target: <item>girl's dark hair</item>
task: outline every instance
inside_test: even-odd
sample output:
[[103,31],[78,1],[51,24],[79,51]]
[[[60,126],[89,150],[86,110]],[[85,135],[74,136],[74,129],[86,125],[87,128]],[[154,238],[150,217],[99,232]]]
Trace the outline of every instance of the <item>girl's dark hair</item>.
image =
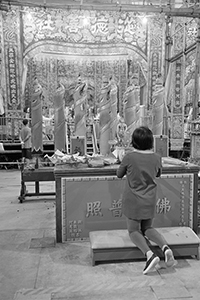
[[143,126],[140,127],[135,129],[132,135],[132,139],[131,143],[134,148],[138,150],[149,150],[153,148],[153,134],[151,130],[147,127]]
[[27,125],[28,123],[28,119],[23,119],[23,121],[22,121],[24,125]]

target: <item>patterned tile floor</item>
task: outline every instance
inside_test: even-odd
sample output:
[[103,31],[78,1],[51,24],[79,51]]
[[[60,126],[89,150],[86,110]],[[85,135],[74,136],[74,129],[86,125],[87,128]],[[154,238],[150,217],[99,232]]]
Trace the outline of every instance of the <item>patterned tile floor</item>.
[[[142,300],[162,300],[169,299],[200,300],[200,284],[199,277],[200,261],[191,257],[178,260],[178,265],[174,268],[165,268],[163,260],[157,269],[148,275],[143,275],[144,260],[122,263],[100,264],[92,268],[89,242],[78,242],[58,244],[54,244],[55,230],[55,200],[40,199],[28,200],[21,205],[18,201],[20,186],[20,174],[19,170],[11,171],[1,170],[0,175],[0,287],[0,300],[80,300],[115,300],[131,299]],[[45,185],[45,190],[52,191],[55,186],[49,183]],[[35,187],[30,184],[29,190]]]

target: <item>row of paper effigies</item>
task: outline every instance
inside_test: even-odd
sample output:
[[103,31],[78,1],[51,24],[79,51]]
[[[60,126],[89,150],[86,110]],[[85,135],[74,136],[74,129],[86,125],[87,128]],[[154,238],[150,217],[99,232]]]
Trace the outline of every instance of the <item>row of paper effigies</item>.
[[79,153],[71,154],[72,155],[62,153],[60,150],[56,150],[54,154],[51,156],[50,157],[47,153],[44,158],[49,160],[52,164],[56,165],[57,164],[70,164],[77,163],[88,164],[88,166],[100,166],[109,165],[117,163],[117,158],[113,155],[112,154],[109,156],[105,157],[99,154],[96,154],[80,156]]
[[[95,167],[115,164],[120,162],[125,154],[125,153],[124,149],[119,149],[119,151],[116,150],[108,156],[103,156],[99,154],[96,154],[80,156],[79,153],[71,154],[72,155],[62,153],[61,151],[57,150],[55,152],[52,156],[46,155],[45,156],[52,164],[57,165],[55,164],[77,163],[88,164],[88,166]],[[186,165],[189,163],[170,157],[162,157],[162,164],[165,165]],[[131,149],[128,150],[131,151]],[[134,151],[133,148],[132,151]]]

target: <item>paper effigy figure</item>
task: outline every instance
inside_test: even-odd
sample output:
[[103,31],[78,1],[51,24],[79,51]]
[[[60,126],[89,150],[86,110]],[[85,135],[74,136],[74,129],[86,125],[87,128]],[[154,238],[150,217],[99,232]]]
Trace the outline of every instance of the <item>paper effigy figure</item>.
[[110,146],[108,142],[109,142],[110,138],[110,127],[111,123],[110,108],[110,94],[111,86],[110,82],[107,81],[106,78],[103,78],[103,82],[101,90],[100,112],[99,122],[100,130],[100,136],[99,140],[100,154],[104,155],[109,154],[110,150]]
[[117,115],[117,86],[113,78],[111,78],[110,83],[110,116],[111,120],[110,127],[110,139],[111,141],[115,139],[116,132],[118,120]]
[[163,133],[163,126],[164,108],[164,88],[162,84],[162,79],[163,78],[159,77],[156,82],[156,87],[155,91],[153,95],[152,116],[152,131],[154,135],[162,135]]
[[140,102],[139,95],[140,91],[140,87],[136,85],[136,81],[135,78],[136,77],[132,78],[124,94],[123,100],[124,106],[124,120],[127,126],[127,130],[131,135],[135,129],[138,125],[139,118]]
[[31,99],[31,115],[32,143],[32,149],[33,153],[37,154],[41,154],[43,150],[43,136],[42,129],[43,125],[42,110],[42,87],[39,83],[37,78],[35,78],[34,83],[33,89],[33,93]]
[[74,100],[75,124],[75,135],[78,136],[82,136],[86,137],[86,114],[87,94],[87,83],[81,81],[81,77],[79,76],[78,80],[77,85],[75,88],[74,95]]
[[57,89],[56,90],[54,97],[54,105],[55,109],[54,122],[54,143],[55,151],[58,150],[65,152],[66,148],[66,131],[65,118],[65,114],[64,99],[65,87],[60,83]]

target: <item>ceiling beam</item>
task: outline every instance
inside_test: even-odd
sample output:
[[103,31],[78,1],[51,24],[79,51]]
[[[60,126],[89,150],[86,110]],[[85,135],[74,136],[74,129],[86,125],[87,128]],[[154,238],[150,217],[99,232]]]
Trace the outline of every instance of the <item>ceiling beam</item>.
[[[196,5],[188,7],[175,8],[171,6],[160,6],[160,7],[152,5],[146,5],[124,4],[119,5],[114,3],[112,4],[87,3],[83,1],[76,3],[70,1],[65,4],[55,4],[51,3],[51,4],[46,3],[45,8],[61,9],[70,10],[68,9],[89,10],[114,11],[118,11],[120,12],[124,11],[131,12],[144,13],[148,14],[150,13],[161,14],[165,14],[171,16],[183,17],[200,18],[200,6]],[[11,1],[2,0],[2,4],[18,6],[41,7],[45,7],[37,2],[33,3],[24,1],[10,0]]]

